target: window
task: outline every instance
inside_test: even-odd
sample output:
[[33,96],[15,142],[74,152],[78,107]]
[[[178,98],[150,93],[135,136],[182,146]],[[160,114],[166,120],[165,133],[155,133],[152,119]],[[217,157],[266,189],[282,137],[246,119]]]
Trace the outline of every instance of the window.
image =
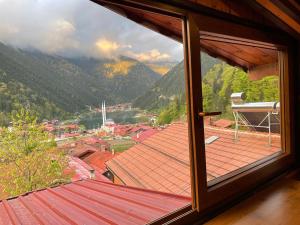
[[[201,56],[203,109],[208,115],[204,115],[204,129],[207,181],[209,186],[240,173],[264,161],[277,156],[284,152],[281,143],[280,123],[281,119],[280,108],[280,78],[278,68],[278,51],[272,49],[255,47],[239,44],[229,44],[203,39],[201,43],[205,45],[209,48],[215,48],[230,52],[233,66],[220,59],[220,63],[216,65],[208,71],[205,70],[207,60],[203,55]],[[210,116],[208,112],[215,112],[215,115]],[[242,65],[247,65],[248,69],[241,68]],[[236,63],[240,61],[240,66]]]
[[[30,44],[41,44],[41,52],[21,46],[21,50],[0,43],[1,56],[0,69],[0,106],[5,109],[0,114],[0,123],[6,125],[0,131],[0,168],[6,171],[15,167],[12,155],[21,143],[25,143],[20,166],[27,167],[23,159],[33,155],[32,163],[34,168],[50,169],[51,181],[40,184],[29,184],[30,191],[71,182],[69,186],[26,196],[24,198],[43,199],[33,203],[38,206],[50,196],[52,208],[59,207],[78,216],[78,221],[85,223],[93,221],[117,222],[122,219],[139,223],[190,222],[203,217],[227,204],[286,169],[294,160],[292,141],[291,97],[292,87],[290,83],[292,58],[289,39],[284,34],[274,35],[271,31],[225,19],[214,17],[180,8],[151,1],[118,1],[94,0],[99,4],[123,16],[113,14],[105,19],[97,15],[97,6],[89,11],[89,19],[73,16],[74,24],[59,18],[50,25],[51,33],[56,35],[45,43],[32,40]],[[88,37],[87,46],[81,36],[104,30],[116,30],[106,37]],[[9,184],[16,186],[13,178],[19,171],[5,175],[6,183],[0,183],[0,187]],[[11,200],[18,203],[18,210],[27,212],[34,218],[38,213],[29,212],[22,200]],[[39,117],[30,121],[29,126],[19,117],[31,118],[30,110],[36,110]],[[84,27],[73,38],[72,34],[76,31],[75,23]],[[6,118],[7,114],[17,115],[13,124]],[[16,192],[12,191],[8,197],[25,193],[27,189]],[[31,172],[26,172],[26,182],[31,180]],[[133,213],[129,219],[123,216],[128,214],[127,208]],[[27,147],[27,134],[33,142]],[[39,155],[41,149],[45,150],[46,156]],[[98,27],[97,18],[102,21],[102,27]],[[20,30],[9,29],[10,35]],[[50,48],[50,52],[45,53],[43,48]],[[102,8],[104,15],[111,13]],[[20,106],[21,113],[15,113]]]
[[[264,30],[201,14],[197,14],[174,7],[161,7],[155,3],[137,4],[132,3],[104,5],[115,10],[133,20],[172,38],[183,42],[184,52],[187,112],[187,121],[189,125],[190,156],[192,206],[186,208],[157,221],[166,221],[178,217],[186,221],[206,212],[208,208],[213,209],[232,200],[278,173],[289,165],[294,159],[291,142],[290,93],[282,90],[291,90],[289,79],[291,75],[291,68],[289,38],[283,35],[276,36]],[[167,15],[177,18],[182,18],[182,26],[162,19],[163,15]],[[256,148],[253,153],[249,145],[255,140]],[[208,61],[214,61],[218,65],[211,68]],[[229,144],[230,152],[223,149]],[[146,10],[135,14],[136,9]],[[251,143],[245,143],[250,137]]]

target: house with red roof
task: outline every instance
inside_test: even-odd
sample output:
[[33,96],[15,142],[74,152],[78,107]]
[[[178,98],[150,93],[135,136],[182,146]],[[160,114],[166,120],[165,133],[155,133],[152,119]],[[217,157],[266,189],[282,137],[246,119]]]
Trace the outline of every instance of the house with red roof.
[[[130,186],[188,196],[191,196],[190,177],[189,144],[188,133],[188,127],[186,123],[175,123],[156,133],[117,156],[110,160],[106,163],[107,167],[110,172],[114,182]],[[234,140],[234,130],[221,128],[206,125],[205,129],[206,147],[206,156],[207,180],[211,181],[215,179],[234,172],[265,157],[277,154],[280,147],[280,136],[276,134],[272,135],[273,140],[271,146],[267,146],[266,142],[268,135],[261,132],[240,132],[240,137],[238,142]],[[249,144],[252,148],[248,148]]]
[[35,191],[5,200],[0,201],[0,225],[17,224],[32,225],[45,224],[43,225],[72,224],[87,224],[91,225],[108,224],[133,225],[146,224],[187,205],[191,202],[191,198],[175,195],[128,187],[117,185],[98,179],[92,180],[88,179],[78,181],[52,188]]
[[136,135],[131,137],[133,141],[134,140],[137,143],[143,142],[145,140],[150,137],[154,134],[158,132],[158,130],[153,128],[149,128],[151,129],[143,130],[142,131],[137,133]]
[[91,136],[92,137],[87,137],[83,138],[76,142],[79,143],[80,143],[92,146],[98,148],[102,151],[108,151],[110,150],[110,146],[109,143],[108,143],[100,138],[99,137]]
[[103,174],[107,169],[106,168],[106,162],[110,160],[116,156],[116,154],[114,154],[108,151],[96,151],[85,158],[82,160],[93,168],[95,168],[100,172]]
[[93,165],[89,164],[77,157],[69,156],[69,163],[68,167],[65,171],[64,170],[65,174],[72,174],[71,180],[74,181],[89,179],[95,179],[111,182],[109,179],[102,175],[104,172],[103,168],[102,170],[101,170]]

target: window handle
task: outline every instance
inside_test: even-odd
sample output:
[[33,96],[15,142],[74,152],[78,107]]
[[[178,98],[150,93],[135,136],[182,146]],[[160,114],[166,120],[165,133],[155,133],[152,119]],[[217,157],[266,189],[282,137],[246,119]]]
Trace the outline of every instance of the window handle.
[[223,113],[221,112],[200,112],[197,114],[201,117],[210,116],[215,116],[220,115]]

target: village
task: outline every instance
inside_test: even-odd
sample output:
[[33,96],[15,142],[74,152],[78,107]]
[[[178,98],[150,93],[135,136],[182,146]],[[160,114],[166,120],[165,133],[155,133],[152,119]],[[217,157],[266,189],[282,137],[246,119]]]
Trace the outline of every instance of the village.
[[[98,179],[123,185],[181,195],[190,196],[190,185],[188,127],[187,122],[183,119],[161,126],[154,123],[155,115],[151,115],[148,123],[120,124],[107,117],[107,112],[131,110],[131,105],[124,106],[120,105],[107,107],[103,101],[101,111],[102,124],[100,128],[83,130],[77,123],[62,124],[56,120],[43,123],[44,129],[53,135],[60,151],[65,152],[69,158],[68,173],[72,173],[72,181],[91,179]],[[218,181],[221,177],[260,159],[277,153],[280,146],[280,134],[264,132],[267,124],[257,127],[257,131],[253,130],[249,123],[250,128],[242,130],[238,132],[236,123],[243,125],[242,115],[239,110],[248,107],[247,103],[241,103],[242,94],[234,93],[232,97],[234,113],[237,122],[223,118],[209,117],[205,118],[205,146],[207,154],[207,181],[213,183]],[[248,145],[256,146],[260,151],[246,149]],[[247,120],[257,119],[248,115]],[[255,108],[256,106],[250,103],[249,107]],[[258,115],[258,112],[249,115]],[[261,123],[265,121],[264,115]],[[264,110],[261,114],[266,115]],[[274,109],[273,104],[270,110]]]
[[[42,123],[44,130],[52,135],[59,149],[69,155],[69,167],[67,172],[73,172],[72,181],[95,178],[95,176],[103,177],[103,174],[107,174],[106,162],[130,148],[136,144],[141,142],[164,128],[155,126],[148,123],[122,124],[117,124],[111,119],[106,117],[107,112],[124,112],[132,110],[131,104],[126,103],[107,107],[103,101],[101,110],[97,108],[93,110],[101,113],[102,126],[94,129],[83,129],[77,122],[72,122],[64,123],[64,121],[55,120],[49,121],[45,121]],[[155,118],[155,115],[151,115],[152,123]]]

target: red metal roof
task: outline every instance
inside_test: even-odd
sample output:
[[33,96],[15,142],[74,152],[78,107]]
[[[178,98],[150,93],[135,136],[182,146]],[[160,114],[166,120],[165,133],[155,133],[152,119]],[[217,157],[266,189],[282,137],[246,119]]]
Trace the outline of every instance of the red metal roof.
[[72,181],[75,181],[85,179],[90,179],[91,177],[91,172],[94,172],[94,168],[93,168],[89,165],[80,159],[79,158],[70,156],[69,159],[69,168],[75,172],[74,176],[72,177]]
[[79,158],[70,156],[72,157],[69,157],[69,166],[65,171],[66,174],[74,172],[74,174],[71,179],[73,181],[75,181],[87,179],[93,179],[95,178],[102,181],[111,182],[110,180],[103,175],[101,175],[105,172],[104,168],[100,169],[91,164],[91,165],[88,164],[84,161]]
[[91,225],[96,224],[120,224],[133,225],[144,224],[150,222],[190,203],[191,199],[186,197],[179,196],[117,185],[97,180],[83,180],[60,186],[55,188],[51,188],[26,194],[12,199],[0,201],[0,225],[17,224],[27,225],[44,224],[87,224]]
[[[177,194],[190,196],[190,169],[189,154],[188,127],[186,123],[176,123],[153,135],[141,143],[134,146],[106,163],[110,170],[127,185],[137,187]],[[239,141],[234,141],[233,136],[233,130],[209,126],[205,126],[205,139],[214,136],[218,136],[219,138],[206,146],[206,157],[208,181],[229,173],[279,151],[280,147],[280,139],[278,135],[273,135],[272,146],[268,146],[268,137],[265,133],[239,132]]]

